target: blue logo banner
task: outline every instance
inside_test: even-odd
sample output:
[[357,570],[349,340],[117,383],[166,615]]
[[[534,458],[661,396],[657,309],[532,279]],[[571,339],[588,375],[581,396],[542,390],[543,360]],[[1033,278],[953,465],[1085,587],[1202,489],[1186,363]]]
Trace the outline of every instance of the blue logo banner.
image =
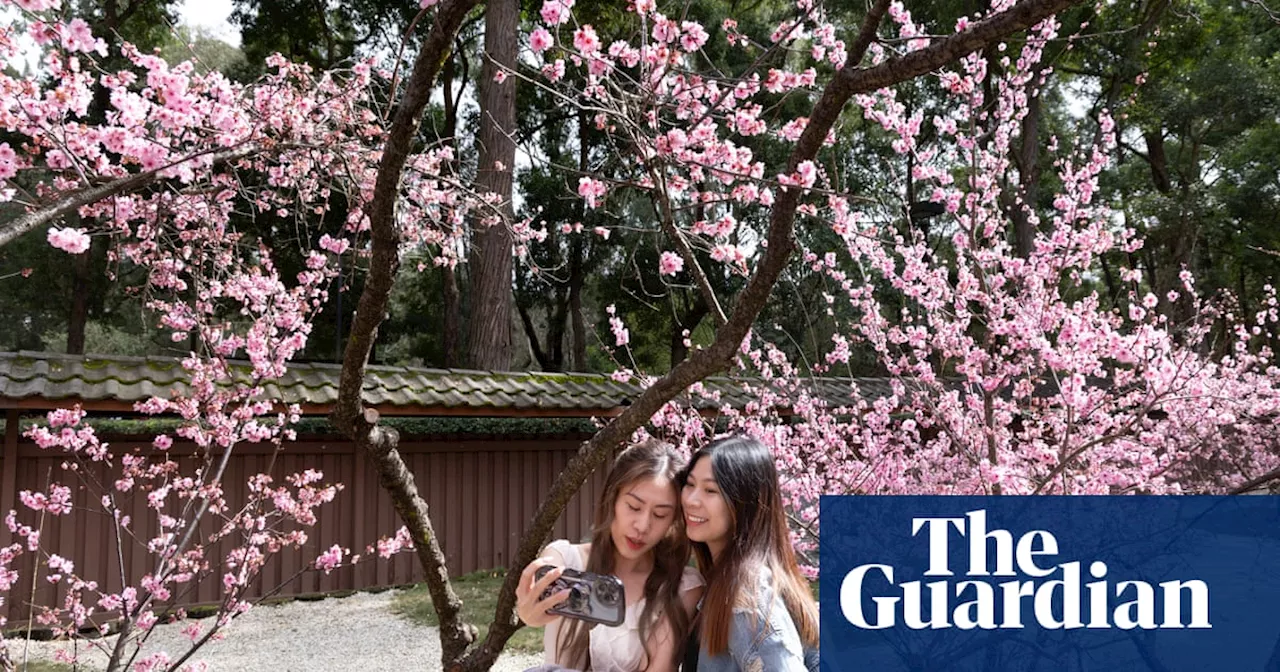
[[821,669],[825,671],[1176,672],[1210,670],[1280,672],[1280,497],[1258,496],[1109,497],[828,496],[821,499],[820,540]]

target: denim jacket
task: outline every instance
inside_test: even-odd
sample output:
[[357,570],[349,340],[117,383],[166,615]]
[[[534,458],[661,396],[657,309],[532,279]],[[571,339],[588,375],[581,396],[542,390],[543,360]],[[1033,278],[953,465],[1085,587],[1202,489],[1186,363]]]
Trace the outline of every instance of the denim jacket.
[[756,605],[771,605],[765,618],[765,614],[735,609],[733,622],[730,627],[727,651],[711,657],[704,646],[699,652],[696,672],[818,672],[818,653],[816,649],[803,646],[799,633],[783,601],[775,595],[769,573],[766,569],[758,582]]

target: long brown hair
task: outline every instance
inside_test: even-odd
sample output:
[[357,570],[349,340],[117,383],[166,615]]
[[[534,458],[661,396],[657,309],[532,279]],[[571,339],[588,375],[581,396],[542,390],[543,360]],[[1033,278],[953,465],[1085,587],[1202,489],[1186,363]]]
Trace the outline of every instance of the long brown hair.
[[[603,493],[596,505],[589,556],[586,563],[586,571],[610,575],[614,570],[616,551],[611,532],[617,500],[629,485],[645,479],[662,478],[668,480],[676,494],[677,506],[671,528],[653,550],[654,565],[645,582],[643,593],[645,604],[640,617],[639,634],[644,651],[645,668],[651,659],[648,642],[651,627],[661,615],[669,620],[672,636],[677,644],[673,662],[678,664],[681,655],[680,646],[689,626],[689,619],[679,595],[679,586],[690,556],[689,545],[684,533],[684,522],[679,507],[679,476],[684,466],[682,458],[669,444],[655,440],[647,440],[625,449],[618,455],[606,480]],[[589,635],[592,625],[579,620],[573,620],[560,630],[558,642],[559,664],[585,670],[590,669]]]
[[726,650],[735,607],[744,608],[765,617],[772,604],[756,605],[762,568],[771,570],[772,594],[781,597],[804,644],[817,647],[819,632],[818,611],[807,582],[799,568],[791,542],[774,457],[766,446],[750,436],[734,435],[713,441],[694,454],[681,478],[682,486],[700,459],[708,458],[713,476],[730,514],[729,540],[720,557],[714,560],[706,542],[692,542],[693,553],[708,585],[700,615],[700,640],[710,656],[718,655]]

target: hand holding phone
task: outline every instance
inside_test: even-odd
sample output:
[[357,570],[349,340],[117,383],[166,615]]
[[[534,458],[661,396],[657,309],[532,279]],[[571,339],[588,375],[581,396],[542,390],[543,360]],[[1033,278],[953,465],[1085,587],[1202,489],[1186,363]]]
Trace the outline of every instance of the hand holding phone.
[[[553,581],[541,595],[540,600],[545,600],[564,590],[569,590],[567,599],[548,610],[548,613],[616,627],[625,621],[625,592],[621,580],[611,575],[604,575],[564,568],[560,576]],[[541,566],[536,570],[535,577],[541,579],[552,570],[552,566]]]

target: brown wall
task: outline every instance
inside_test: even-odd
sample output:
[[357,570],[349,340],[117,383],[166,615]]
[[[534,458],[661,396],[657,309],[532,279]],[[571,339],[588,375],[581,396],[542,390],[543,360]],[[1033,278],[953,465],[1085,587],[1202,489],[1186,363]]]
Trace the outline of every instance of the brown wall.
[[[520,535],[556,477],[580,445],[568,439],[406,441],[399,447],[426,501],[452,576],[477,570],[506,566],[517,550]],[[225,495],[232,507],[243,500],[246,476],[268,470],[277,480],[309,468],[323,471],[326,482],[340,481],[345,487],[333,502],[322,506],[304,549],[281,553],[266,566],[253,596],[272,590],[335,543],[361,552],[380,537],[393,534],[400,526],[389,497],[379,488],[376,475],[348,441],[303,439],[276,456],[259,447],[237,448],[228,466]],[[109,593],[121,588],[121,559],[132,586],[150,569],[145,544],[157,531],[155,512],[146,507],[145,495],[125,495],[124,509],[132,514],[137,541],[128,538],[117,553],[113,526],[80,508],[102,493],[81,488],[76,494],[77,511],[70,516],[44,518],[42,550],[72,559],[81,578],[96,580]],[[74,487],[79,479],[61,470],[62,457],[21,439],[14,462],[8,449],[0,457],[0,516],[18,508],[21,523],[39,525],[39,515],[20,506],[15,493],[24,490],[43,490],[50,479]],[[419,582],[423,575],[413,553],[402,553],[388,560],[378,558],[326,574],[310,571],[288,582],[278,594],[291,595]],[[581,539],[589,533],[591,507],[603,486],[603,468],[586,482],[555,526],[553,538]],[[16,564],[22,578],[4,601],[11,624],[28,620],[32,557],[25,553]],[[183,604],[205,603],[219,600],[221,572],[216,571],[196,589],[178,599]],[[60,603],[62,595],[42,579],[38,582],[35,604]],[[125,440],[111,442],[114,453],[152,451],[149,443]],[[91,475],[108,483],[116,480],[101,467]],[[11,542],[9,530],[0,523],[0,546]],[[211,563],[220,561],[225,549],[207,555]],[[174,453],[186,453],[191,447],[175,444]]]

